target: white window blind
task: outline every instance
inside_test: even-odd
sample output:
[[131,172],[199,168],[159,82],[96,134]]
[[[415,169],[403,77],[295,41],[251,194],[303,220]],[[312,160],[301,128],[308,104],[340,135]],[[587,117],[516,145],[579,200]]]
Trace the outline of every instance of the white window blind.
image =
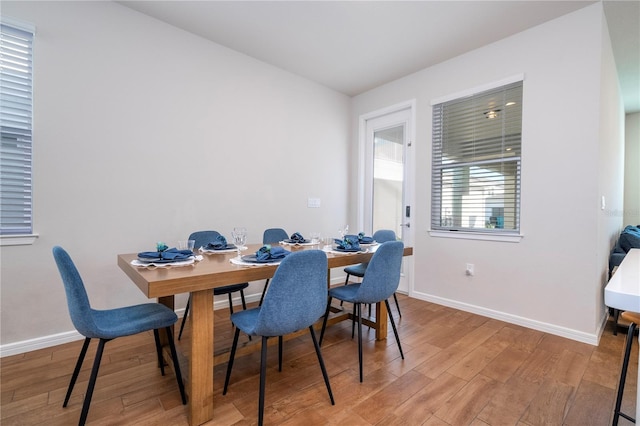
[[498,88],[433,105],[432,191],[431,230],[510,234],[519,233],[520,225],[521,129],[522,125],[522,80]]
[[20,29],[2,22],[0,30],[0,135],[1,139],[0,152],[0,235],[32,234],[32,60],[33,32]]

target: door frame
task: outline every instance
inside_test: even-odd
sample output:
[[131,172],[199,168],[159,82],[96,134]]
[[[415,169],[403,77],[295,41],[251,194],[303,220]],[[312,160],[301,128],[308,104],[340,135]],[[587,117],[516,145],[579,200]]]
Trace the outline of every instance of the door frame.
[[[402,111],[408,110],[407,137],[407,144],[404,148],[405,155],[404,164],[404,204],[411,206],[411,214],[409,219],[410,227],[405,227],[403,231],[403,240],[406,246],[414,246],[415,234],[415,145],[416,100],[412,99],[364,114],[359,116],[358,141],[358,173],[357,192],[358,196],[357,215],[358,228],[367,231],[374,231],[365,227],[365,202],[367,198],[367,160],[366,153],[367,133],[367,121]],[[408,294],[412,295],[414,287],[413,259],[415,255],[415,246],[414,249],[414,256],[405,257],[403,271],[407,280]]]

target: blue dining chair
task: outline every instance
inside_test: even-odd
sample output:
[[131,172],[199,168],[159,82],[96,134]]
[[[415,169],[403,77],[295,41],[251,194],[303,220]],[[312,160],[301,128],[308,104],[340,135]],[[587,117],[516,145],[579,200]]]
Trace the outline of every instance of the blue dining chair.
[[268,338],[277,336],[279,340],[279,372],[282,368],[282,336],[305,328],[309,329],[332,406],[335,403],[318,342],[312,325],[322,316],[327,298],[327,261],[326,254],[319,250],[306,250],[292,253],[281,261],[271,281],[270,288],[261,306],[232,314],[231,321],[237,326],[230,354],[223,392],[226,396],[234,361],[240,331],[255,336],[262,336],[258,423],[262,426],[264,408]]
[[386,305],[387,311],[394,333],[402,359],[404,356],[395,323],[391,314],[388,299],[396,291],[399,283],[404,246],[402,241],[389,241],[381,244],[371,258],[361,283],[351,284],[330,289],[320,337],[320,346],[323,339],[332,299],[335,298],[342,301],[353,303],[354,307],[353,316],[358,325],[358,341],[359,363],[360,382],[363,382],[362,337],[362,323],[361,319],[362,303],[371,304],[384,301]]
[[[275,244],[280,242],[289,238],[289,236],[285,230],[281,228],[269,228],[264,231],[263,236],[263,244]],[[265,283],[259,303],[259,306],[261,306],[263,302],[268,285],[270,280],[266,279]]]
[[[346,274],[345,286],[348,284],[350,275],[352,275],[360,278],[364,277],[365,272],[368,265],[368,263],[363,263],[347,267],[343,270]],[[397,239],[395,232],[392,230],[386,230],[382,229],[375,232],[372,236],[375,242],[381,243],[389,241],[396,241]],[[401,312],[395,291],[393,295],[399,316],[402,317]],[[369,305],[369,316],[371,313],[371,305]]]
[[92,338],[98,338],[99,342],[82,408],[79,425],[85,424],[103,353],[104,347],[107,342],[116,338],[153,330],[154,334],[159,366],[164,376],[164,364],[158,329],[164,328],[166,331],[174,365],[174,369],[183,404],[186,404],[185,392],[171,328],[176,323],[178,318],[174,311],[159,303],[149,303],[119,308],[104,310],[96,310],[91,307],[81,276],[67,252],[59,246],[54,246],[53,255],[64,285],[70,317],[77,331],[85,337],[84,343],[79,356],[62,406],[66,407],[80,371],[90,342]]
[[[230,285],[214,288],[214,296],[228,294],[229,308],[232,315],[234,311],[233,308],[232,294],[236,292],[240,293],[243,309],[246,309],[246,304],[244,290],[250,284],[246,282],[244,283],[232,284]],[[216,239],[220,234],[216,231],[199,231],[192,233],[188,238],[195,241],[194,246],[196,250],[207,245],[208,243],[216,241]],[[191,295],[189,295],[182,320],[178,336],[178,340],[180,341],[190,308]]]

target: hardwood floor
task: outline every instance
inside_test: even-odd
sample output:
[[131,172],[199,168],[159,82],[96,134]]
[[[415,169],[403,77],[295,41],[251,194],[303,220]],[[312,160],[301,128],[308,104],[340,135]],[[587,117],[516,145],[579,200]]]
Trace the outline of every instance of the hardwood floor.
[[[322,349],[336,403],[331,406],[308,332],[285,343],[283,371],[277,372],[277,349],[270,347],[266,397],[265,423],[283,425],[520,425],[608,425],[611,421],[625,331],[613,337],[610,321],[598,347],[399,295],[403,317],[398,323],[405,357],[402,361],[392,334],[384,341],[375,341],[375,333],[364,326],[364,383],[358,381],[357,339],[352,340],[350,321],[328,327]],[[157,366],[152,332],[111,341],[107,343],[88,418],[89,425],[187,425],[187,418],[171,369],[162,377]],[[0,359],[1,425],[68,425],[77,423],[97,342],[92,343],[68,407],[61,406],[82,341]],[[248,425],[257,423],[259,351],[236,359],[228,394],[221,396],[227,364],[218,364],[214,370],[215,396],[214,419],[208,425]],[[635,417],[638,347],[635,340],[622,410]],[[216,312],[216,347],[230,346],[232,331],[226,309]],[[189,322],[179,344],[183,351],[188,346]],[[391,303],[394,318],[398,318],[395,306]],[[632,424],[621,418],[620,425]]]

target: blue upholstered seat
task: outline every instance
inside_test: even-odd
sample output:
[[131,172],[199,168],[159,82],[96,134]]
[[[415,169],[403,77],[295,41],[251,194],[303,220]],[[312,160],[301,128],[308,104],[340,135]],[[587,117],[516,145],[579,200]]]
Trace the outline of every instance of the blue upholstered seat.
[[69,255],[63,248],[56,246],[53,250],[53,255],[64,285],[68,307],[72,322],[79,333],[86,337],[70,382],[63,406],[66,407],[79,373],[91,339],[95,338],[100,339],[81,413],[79,424],[83,425],[86,421],[105,343],[116,338],[153,330],[155,339],[159,365],[164,376],[164,364],[158,330],[162,328],[166,330],[174,364],[175,371],[183,404],[187,403],[179,365],[174,344],[171,326],[177,322],[177,314],[167,307],[158,303],[149,303],[126,307],[104,310],[96,310],[91,307],[81,276]]
[[[278,243],[289,238],[289,236],[285,230],[281,228],[269,228],[264,231],[263,236],[263,244],[273,244]],[[264,286],[260,300],[259,305],[261,307],[269,283],[269,279],[267,279]]]
[[361,304],[371,304],[384,301],[386,305],[389,317],[402,358],[404,357],[395,323],[389,309],[388,298],[396,292],[399,283],[404,244],[400,241],[389,241],[381,244],[372,257],[367,267],[362,283],[351,284],[330,289],[320,339],[320,345],[323,339],[332,299],[336,299],[354,304],[354,316],[358,324],[358,341],[360,376],[360,382],[363,382],[362,348],[362,337]]
[[261,368],[259,400],[259,425],[263,423],[265,382],[266,376],[267,338],[279,336],[279,369],[282,369],[282,336],[305,328],[309,329],[332,405],[334,401],[328,377],[317,340],[312,326],[324,313],[327,296],[327,261],[326,254],[319,250],[306,250],[289,254],[280,264],[271,281],[270,288],[261,306],[251,309],[235,313],[230,317],[236,328],[227,370],[223,393],[226,394],[234,361],[240,331],[255,336],[262,336]]
[[[364,277],[368,264],[369,263],[362,263],[355,265],[346,267],[343,272],[346,272],[345,286],[348,284],[350,275],[352,275],[360,278]],[[397,239],[395,232],[392,230],[386,230],[382,229],[384,230],[379,230],[374,233],[373,236],[374,241],[381,243],[389,241],[396,241]],[[393,296],[398,312],[400,318],[401,316],[401,312],[396,294],[394,292]],[[371,308],[369,304],[369,314],[370,316]]]
[[[220,295],[227,294],[228,296],[230,313],[233,313],[233,305],[232,294],[236,292],[240,293],[243,309],[246,309],[246,304],[244,290],[250,285],[246,282],[243,283],[233,284],[225,286],[214,288],[214,295]],[[208,243],[216,241],[216,239],[220,234],[216,231],[199,231],[192,233],[188,238],[195,241],[194,246],[196,250],[201,247],[206,246]],[[178,339],[180,340],[181,338],[190,306],[191,296],[189,296],[181,323]]]

